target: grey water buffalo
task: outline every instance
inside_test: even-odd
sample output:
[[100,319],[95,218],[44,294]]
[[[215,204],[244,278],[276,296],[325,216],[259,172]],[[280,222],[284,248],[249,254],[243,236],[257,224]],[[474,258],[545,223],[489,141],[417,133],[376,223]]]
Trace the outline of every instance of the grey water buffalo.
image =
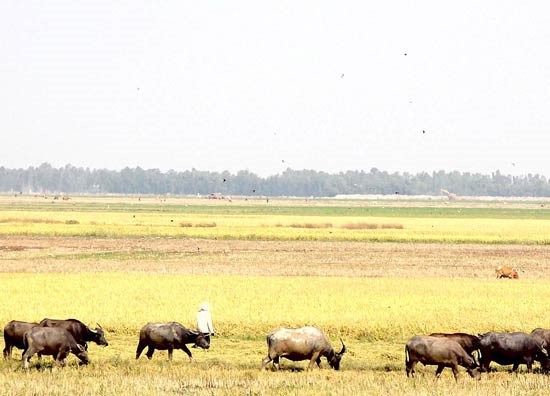
[[102,346],[108,346],[108,342],[105,338],[103,329],[100,325],[95,329],[90,328],[80,321],[76,319],[65,319],[67,320],[51,319],[45,318],[38,324],[43,327],[59,327],[64,329],[71,333],[77,343],[84,346],[87,351],[88,347],[87,342],[92,342]]
[[458,378],[458,366],[465,367],[469,375],[477,380],[481,380],[481,375],[480,370],[475,361],[463,348],[459,343],[450,338],[431,336],[415,336],[406,343],[405,350],[405,355],[406,371],[407,377],[411,376],[414,377],[415,371],[415,365],[419,362],[425,365],[438,365],[435,375],[436,379],[440,377],[441,373],[445,367],[451,368],[456,382]]
[[9,359],[12,355],[12,351],[13,347],[23,350],[24,348],[23,339],[24,333],[39,324],[34,322],[29,322],[17,321],[13,320],[6,324],[4,328],[3,334],[5,343],[5,347],[3,351],[3,355],[5,359]]
[[311,360],[307,369],[312,369],[315,362],[321,369],[321,357],[325,357],[332,368],[339,371],[341,359],[346,350],[345,345],[341,339],[342,347],[341,352],[335,352],[327,336],[320,329],[309,326],[300,328],[279,328],[269,333],[267,337],[268,351],[267,357],[262,360],[262,369],[272,360],[274,366],[279,369],[279,360],[283,357],[292,361]]
[[475,360],[474,351],[477,351],[479,348],[480,337],[477,335],[473,335],[465,333],[432,333],[428,336],[438,337],[442,337],[448,339],[454,340]]
[[543,341],[532,335],[520,332],[508,333],[500,333],[490,332],[485,334],[480,335],[480,349],[481,355],[480,360],[480,364],[485,371],[489,371],[491,361],[493,361],[501,365],[513,365],[512,371],[516,371],[520,364],[527,364],[527,372],[531,372],[534,361],[539,361],[543,367],[547,367],[548,363],[548,354]]
[[149,347],[146,355],[148,359],[152,358],[155,349],[162,350],[168,350],[168,358],[172,361],[173,349],[182,349],[189,357],[192,362],[192,354],[186,345],[192,343],[196,346],[205,349],[209,349],[210,345],[202,333],[188,329],[176,322],[170,322],[168,323],[148,323],[140,330],[139,341],[136,352],[136,359],[138,359],[145,347]]
[[28,370],[30,358],[36,353],[43,355],[52,355],[57,365],[64,365],[69,353],[72,353],[80,359],[83,364],[89,364],[88,353],[83,346],[77,343],[71,333],[64,329],[59,327],[43,327],[37,326],[32,328],[25,333],[23,338],[25,349],[23,356],[24,368]]

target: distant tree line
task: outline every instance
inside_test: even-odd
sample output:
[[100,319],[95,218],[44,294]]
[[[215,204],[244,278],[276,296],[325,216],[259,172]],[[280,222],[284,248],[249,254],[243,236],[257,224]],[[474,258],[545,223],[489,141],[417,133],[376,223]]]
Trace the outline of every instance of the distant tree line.
[[157,169],[125,168],[119,171],[103,169],[90,169],[69,165],[59,168],[53,168],[48,162],[36,167],[30,167],[26,169],[11,169],[0,166],[0,192],[65,193],[166,194],[201,194],[220,193],[226,195],[271,196],[334,196],[338,194],[392,194],[415,195],[440,195],[442,188],[458,195],[487,196],[529,196],[546,197],[550,196],[550,183],[545,176],[531,174],[520,176],[503,175],[498,170],[490,174],[451,172],[391,173],[373,168],[369,171],[349,171],[332,174],[320,171],[288,169],[280,174],[263,178],[245,170],[235,173],[202,171],[194,169],[180,172],[171,170],[164,173]]

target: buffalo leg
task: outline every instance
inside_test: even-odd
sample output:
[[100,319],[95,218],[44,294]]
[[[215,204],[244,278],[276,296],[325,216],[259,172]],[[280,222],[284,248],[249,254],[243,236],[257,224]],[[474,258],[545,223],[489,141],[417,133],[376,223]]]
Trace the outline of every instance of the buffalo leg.
[[317,366],[318,364],[319,369],[322,369],[321,361],[321,357],[320,357],[316,360]]
[[154,347],[153,346],[149,346],[147,351],[146,355],[149,360],[152,359],[154,351]]
[[417,363],[417,361],[408,361],[406,365],[406,371],[407,377],[412,376],[414,379],[415,369],[414,371],[415,366]]
[[435,375],[436,379],[440,379],[439,378],[442,372],[445,367],[446,366],[440,365],[438,365]]
[[529,358],[530,359],[525,359],[527,367],[527,372],[529,373],[533,372],[532,371],[533,360]]
[[24,365],[24,369],[28,369],[29,367],[29,361],[32,356],[35,352],[30,350],[28,347],[23,354],[22,361],[23,359]]
[[451,367],[455,380],[456,383],[458,380],[458,369],[456,365],[455,365],[451,366]]
[[311,357],[310,362],[308,366],[308,369],[311,370],[313,369],[314,365],[318,358],[319,360],[320,358],[320,352],[314,352]]
[[169,348],[168,351],[168,359],[171,361],[173,357],[173,348]]
[[54,361],[57,367],[64,367],[66,364],[66,357],[59,355]]
[[278,371],[280,368],[280,358],[281,357],[277,356],[273,359],[273,364]]
[[60,367],[63,367],[64,365],[63,359],[60,358],[60,355],[59,358],[54,359],[55,366],[54,367],[52,370]]
[[262,364],[261,369],[265,369],[267,364],[272,360],[270,356],[269,357],[269,353],[268,356],[267,356],[262,360]]
[[139,341],[136,352],[136,359],[138,359],[142,352],[145,348],[147,346],[146,342],[142,342],[140,339],[140,343]]
[[60,362],[62,367],[66,366],[67,362],[67,359],[69,355],[69,351],[65,351],[63,352],[59,352],[57,358]]
[[191,352],[185,344],[183,344],[181,349],[189,356],[190,361],[193,361],[192,354]]
[[11,359],[12,351],[13,346],[9,344],[6,341],[5,347],[3,351],[4,360],[5,359]]

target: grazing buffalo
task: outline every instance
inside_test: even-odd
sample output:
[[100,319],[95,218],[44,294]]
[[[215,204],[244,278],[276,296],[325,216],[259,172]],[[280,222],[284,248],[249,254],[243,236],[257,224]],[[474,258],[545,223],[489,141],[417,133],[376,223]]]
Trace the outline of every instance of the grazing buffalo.
[[[531,333],[531,335],[537,339],[542,345],[544,348],[548,348],[550,345],[550,330],[548,329],[536,328]],[[550,359],[543,359],[541,362],[542,367],[545,372],[546,372],[550,371]]]
[[25,332],[38,325],[38,323],[32,322],[27,322],[17,321],[13,320],[6,324],[4,328],[3,335],[4,335],[5,347],[3,351],[3,355],[5,359],[11,358],[13,346],[22,350],[24,349],[23,338]]
[[262,362],[262,369],[272,360],[274,366],[279,370],[279,359],[282,357],[293,361],[310,360],[308,369],[312,369],[315,362],[321,369],[321,357],[324,356],[333,369],[339,370],[341,359],[346,350],[345,345],[341,339],[342,347],[341,352],[335,352],[328,338],[322,331],[315,327],[308,326],[306,327],[291,329],[287,328],[280,328],[273,331],[267,335],[268,355]]
[[513,365],[513,371],[517,370],[519,364],[527,364],[527,372],[531,372],[534,360],[540,361],[543,367],[547,367],[548,361],[548,354],[543,341],[532,335],[520,332],[508,333],[498,333],[490,332],[480,336],[480,364],[484,370],[488,372],[491,360],[501,365]]
[[550,329],[536,328],[531,333],[531,335],[539,339],[541,343],[542,343],[544,347],[548,347],[550,344]]
[[476,335],[472,335],[464,333],[433,333],[428,336],[437,337],[442,337],[456,341],[475,361],[474,351],[478,350],[479,346],[480,338]]
[[60,327],[70,332],[75,339],[77,343],[84,346],[87,351],[88,347],[87,342],[92,342],[102,346],[108,346],[108,342],[105,338],[103,328],[98,324],[99,327],[95,329],[91,329],[80,321],[75,319],[70,319],[62,320],[45,318],[38,324],[43,327]]
[[146,355],[148,359],[152,358],[155,349],[162,350],[168,350],[168,359],[172,360],[173,349],[182,349],[189,357],[192,362],[192,355],[186,344],[194,343],[197,347],[208,349],[210,345],[202,333],[188,329],[176,322],[169,323],[148,323],[140,330],[139,341],[136,352],[136,359],[138,359],[145,347],[149,347]]
[[24,335],[24,343],[25,349],[23,356],[24,368],[28,369],[30,358],[36,353],[43,355],[52,355],[57,365],[65,365],[65,360],[71,352],[80,359],[83,364],[88,364],[89,361],[87,352],[83,346],[77,343],[72,334],[63,328],[57,327],[44,327],[36,326],[27,331]]
[[496,279],[500,278],[517,279],[519,278],[518,270],[517,269],[510,266],[498,266],[495,271],[496,273]]
[[443,337],[423,336],[415,336],[408,341],[405,348],[407,377],[411,376],[414,377],[415,372],[414,367],[419,362],[425,365],[438,365],[435,375],[436,379],[440,377],[441,373],[445,367],[451,368],[456,382],[458,378],[458,366],[465,367],[469,375],[477,380],[481,380],[481,375],[480,370],[475,361],[462,347],[459,343],[451,339]]

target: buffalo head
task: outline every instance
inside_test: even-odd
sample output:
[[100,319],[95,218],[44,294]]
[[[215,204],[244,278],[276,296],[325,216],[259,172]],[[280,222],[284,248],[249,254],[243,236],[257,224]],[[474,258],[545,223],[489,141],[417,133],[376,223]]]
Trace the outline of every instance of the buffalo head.
[[199,332],[195,340],[194,348],[199,347],[203,349],[209,349],[210,345],[209,341],[206,339],[205,335]]
[[336,352],[334,353],[327,359],[330,366],[335,370],[339,370],[340,366],[340,362],[343,355],[346,351],[346,348],[344,343],[342,339],[340,339],[340,340],[342,344],[342,348],[340,352]]
[[89,359],[88,354],[84,346],[77,344],[77,350],[70,350],[81,360],[80,364],[82,365],[86,365],[89,363]]
[[90,333],[93,335],[93,339],[91,341],[96,343],[96,344],[104,346],[108,346],[109,345],[104,335],[104,331],[100,324],[96,324],[99,326],[95,329],[90,329]]

